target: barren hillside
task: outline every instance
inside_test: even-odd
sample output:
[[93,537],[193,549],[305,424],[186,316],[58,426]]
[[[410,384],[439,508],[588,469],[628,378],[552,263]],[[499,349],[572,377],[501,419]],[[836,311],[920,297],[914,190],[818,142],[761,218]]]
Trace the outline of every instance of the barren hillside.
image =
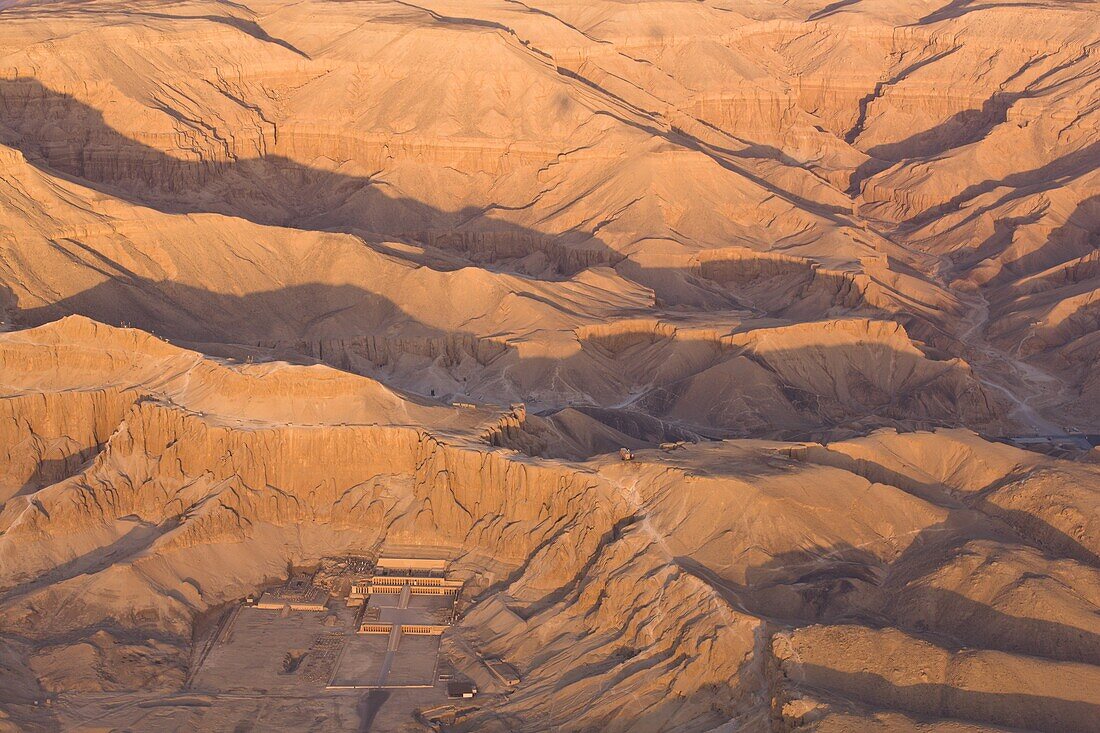
[[[0,730],[891,731],[1095,731],[1100,711],[1100,460],[1088,444],[1100,430],[1100,11],[1092,1],[609,2],[252,0],[0,0]],[[332,561],[354,569],[393,554],[446,556],[448,577],[464,581],[425,684],[342,683],[378,607],[348,611],[369,574],[326,581]],[[262,612],[240,602],[306,573],[332,596],[329,615],[273,610],[255,628],[321,628],[273,651],[283,666],[254,658],[257,680],[211,681]],[[395,632],[381,665],[383,682],[414,669]],[[450,674],[482,687],[472,700],[447,701]]]

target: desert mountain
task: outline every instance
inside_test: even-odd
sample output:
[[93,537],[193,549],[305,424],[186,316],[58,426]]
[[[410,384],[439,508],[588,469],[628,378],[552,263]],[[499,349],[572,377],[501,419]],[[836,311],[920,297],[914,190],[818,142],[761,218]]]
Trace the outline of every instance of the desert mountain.
[[[0,0],[0,728],[39,730],[867,731],[1094,731],[1100,708],[1100,470],[1085,435],[1100,432],[1100,16],[1093,2],[645,1],[641,2],[154,0]],[[408,693],[329,684],[321,694],[277,688],[315,674],[329,629],[294,646],[270,685],[214,689],[202,669],[233,636],[240,601],[337,557],[373,557],[388,547],[439,551],[465,585],[439,655],[482,684],[477,702],[432,719]]]

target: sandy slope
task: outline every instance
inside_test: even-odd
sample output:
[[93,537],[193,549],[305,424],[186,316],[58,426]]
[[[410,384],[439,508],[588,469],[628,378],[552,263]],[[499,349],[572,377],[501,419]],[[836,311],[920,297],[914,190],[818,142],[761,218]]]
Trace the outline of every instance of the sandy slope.
[[[532,459],[489,444],[528,434],[526,413],[445,407],[395,392],[372,380],[317,366],[224,363],[135,332],[76,318],[0,337],[4,382],[7,501],[0,516],[0,615],[13,659],[4,670],[9,713],[32,727],[72,726],[86,719],[62,697],[52,712],[32,712],[28,700],[52,692],[147,690],[188,715],[170,696],[186,676],[192,623],[208,611],[255,588],[290,562],[386,542],[444,544],[467,566],[484,568],[487,557],[507,581],[475,606],[467,620],[486,651],[503,655],[523,669],[524,685],[465,721],[463,729],[707,729],[732,718],[751,729],[807,724],[847,725],[845,716],[870,716],[851,704],[1000,725],[1027,710],[1037,730],[1088,730],[1096,702],[1087,692],[1097,664],[1097,505],[1100,477],[1094,466],[1050,459],[986,441],[962,430],[901,435],[891,431],[828,446],[754,441],[713,442],[674,451],[641,451],[631,464],[606,456],[584,463]],[[946,678],[919,679],[947,695],[947,703],[860,664],[851,635],[886,626],[898,629],[910,663],[950,669]],[[253,715],[248,703],[213,700],[202,725],[226,726]],[[885,681],[865,686],[850,676],[851,665]],[[587,423],[572,420],[572,437],[580,440]],[[128,724],[155,725],[134,711]],[[988,677],[982,665],[1013,670]],[[1082,678],[1066,689],[1065,674]]]
[[[1092,730],[1099,715],[1100,480],[1094,459],[1056,460],[987,440],[1031,431],[1100,430],[1100,318],[1097,11],[1091,2],[519,2],[511,0],[168,2],[0,1],[0,678],[0,725],[24,728],[238,729],[269,710],[274,728],[354,729],[366,716],[354,706],[180,695],[197,633],[213,610],[283,574],[287,565],[387,541],[451,547],[463,572],[495,574],[468,616],[480,647],[514,662],[525,682],[463,720],[464,730]],[[31,703],[60,693],[50,710]]]
[[[639,15],[615,4],[531,7],[517,3],[294,5],[173,4],[159,9],[111,2],[88,13],[66,3],[16,5],[5,12],[0,142],[3,146],[4,297],[15,321],[34,325],[72,311],[193,341],[256,343],[302,352],[368,374],[384,362],[390,380],[417,391],[535,400],[555,407],[581,400],[608,407],[660,384],[620,381],[582,356],[567,329],[642,314],[661,321],[701,312],[704,320],[749,329],[763,316],[804,323],[852,312],[900,321],[917,340],[974,364],[992,389],[993,412],[1027,426],[1040,420],[1000,391],[1024,394],[1026,405],[1091,425],[1091,313],[1096,72],[1090,49],[1088,6],[872,9],[850,4],[820,8],[761,5],[738,9],[659,2]],[[528,362],[567,361],[577,369],[481,369],[500,345]],[[394,356],[411,348],[437,357],[446,341],[449,358],[430,371]],[[985,428],[990,416],[934,414],[925,425],[959,422]],[[1028,43],[1001,42],[1017,30]],[[442,295],[444,308],[424,307]]]

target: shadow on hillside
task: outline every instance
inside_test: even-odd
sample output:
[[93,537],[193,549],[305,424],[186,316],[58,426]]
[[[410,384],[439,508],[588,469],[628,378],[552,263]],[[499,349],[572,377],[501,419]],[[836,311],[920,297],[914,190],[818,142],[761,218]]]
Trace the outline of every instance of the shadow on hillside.
[[[991,542],[995,548],[1015,545],[1042,550],[1044,544],[1001,527],[996,518],[970,514],[967,526],[948,527],[954,519],[923,531],[896,559],[883,561],[866,549],[843,544],[785,553],[747,570],[745,585],[731,587],[739,599],[752,611],[790,625],[855,622],[876,627],[891,626],[949,648],[981,648],[1063,661],[1100,665],[1100,622],[1085,628],[1043,618],[1040,611],[1020,607],[1021,614],[1036,613],[1032,616],[1011,614],[950,589],[936,586],[935,570],[955,556],[974,553],[963,545],[977,541]],[[1027,581],[1029,573],[1021,567],[1021,577],[1004,576],[1005,586]],[[1079,565],[1081,572],[1091,572],[1087,566]],[[1046,532],[1058,532],[1047,524]]]
[[[649,332],[647,324],[610,340],[578,335],[577,350],[564,358],[527,356],[509,339],[434,326],[387,297],[353,285],[307,284],[242,295],[219,293],[168,281],[154,281],[127,272],[55,303],[14,313],[19,326],[38,326],[74,313],[113,325],[127,325],[216,354],[226,354],[225,343],[269,350],[269,356],[300,355],[347,371],[396,382],[429,397],[463,393],[480,400],[540,402],[531,395],[561,394],[556,406],[575,405],[597,421],[629,434],[669,435],[670,425],[654,425],[651,416],[666,418],[682,397],[698,407],[700,388],[717,391],[703,406],[714,415],[695,425],[688,415],[675,420],[691,431],[709,434],[799,438],[840,428],[857,433],[886,425],[906,429],[959,425],[988,426],[998,413],[994,399],[961,373],[940,382],[944,364],[881,342],[840,346],[793,343],[785,349],[770,348],[767,359],[754,352],[710,338],[706,331]],[[821,385],[790,382],[783,370],[787,364],[809,363],[821,372]],[[459,294],[440,294],[439,310],[469,322],[484,314],[464,311]],[[692,381],[696,376],[732,359],[741,360],[709,386]],[[719,392],[737,414],[722,414],[717,402]],[[881,375],[895,373],[900,381],[878,382]],[[746,384],[728,381],[740,373]],[[880,374],[878,362],[893,364]]]
[[1067,557],[1100,568],[1100,555],[1063,531],[1028,513],[993,503],[993,492],[1015,481],[1026,480],[1026,474],[1010,474],[976,492],[953,492],[947,487],[934,481],[919,481],[872,460],[861,458],[852,460],[831,452],[832,460],[827,462],[809,458],[809,462],[836,466],[863,476],[869,480],[886,483],[952,512],[969,509],[977,511],[996,522],[1000,532],[1008,531],[1008,537],[1016,541],[1023,539],[1026,543],[1056,556]]
[[[1007,600],[1006,593],[1033,579],[1040,582],[1045,576],[1029,573],[1027,563],[992,580],[983,567],[1013,567],[995,558],[1006,548],[1021,542],[1020,536],[991,519],[962,510],[953,510],[945,523],[924,529],[897,557],[890,558],[885,539],[882,553],[844,543],[783,553],[747,570],[744,585],[699,575],[734,602],[782,627],[855,624],[877,629],[895,628],[953,654],[989,650],[1060,662],[1100,665],[1100,625],[1089,612],[1088,599],[1082,601],[1075,618],[1087,620],[1082,627],[1044,618],[1045,610],[1021,602],[1028,592],[1015,593],[1011,613],[938,584],[953,574],[939,572],[956,557],[977,556],[960,564],[975,576],[961,576],[958,587],[972,589],[978,598],[991,594]],[[797,685],[839,695],[873,707],[897,710],[923,716],[958,718],[1045,731],[1086,731],[1100,713],[1096,704],[1050,696],[984,692],[953,684],[898,685],[873,672],[848,672],[843,648],[837,647],[835,660],[820,654],[812,664],[794,660],[788,673]],[[902,659],[890,660],[899,678],[918,679],[928,660],[916,658],[908,668]],[[993,554],[987,557],[970,542],[987,542]],[[1044,543],[1024,538],[1023,546],[1042,547]],[[1091,572],[1086,566],[1078,566],[1079,572]]]
[[[1091,254],[1100,249],[1100,193],[1083,199],[1061,225],[1051,231],[1043,244],[1034,250],[1006,262],[1003,270],[990,283],[997,285],[1009,284],[1014,280],[1036,274]],[[1086,266],[1079,272],[1058,272],[1048,282],[1071,289],[1082,286],[1087,280],[1095,279],[1098,273]],[[1033,222],[1026,220],[1020,222],[1013,221],[1013,227]],[[1012,240],[1010,235],[1003,240],[1006,249]],[[1010,298],[1019,305],[1019,296]],[[1042,297],[1048,292],[1033,293]],[[1100,145],[1095,152],[1100,156]],[[1003,253],[1003,249],[995,254]]]
[[[178,159],[119,133],[108,125],[100,112],[31,78],[0,81],[0,142],[21,150],[36,165],[64,174],[112,195],[174,213],[217,212],[265,224],[353,231],[373,230],[400,237],[402,233],[431,230],[441,232],[439,253],[461,251],[470,261],[525,257],[544,252],[557,275],[570,275],[592,265],[617,263],[620,256],[597,238],[576,230],[556,237],[491,219],[481,210],[442,211],[411,199],[389,197],[382,181],[309,168],[286,158],[269,156],[225,162]],[[383,295],[352,285],[307,284],[245,295],[214,293],[172,282],[151,280],[117,262],[99,261],[109,278],[100,284],[52,304],[16,312],[16,322],[33,326],[75,312],[112,324],[129,324],[171,339],[190,342],[259,345],[302,354],[351,371],[371,371],[377,365],[379,342],[386,348],[403,339],[429,355],[457,348],[471,352],[481,366],[510,350],[478,334],[447,332],[431,325]],[[680,268],[645,268],[632,263],[619,274],[661,291],[663,279],[676,278],[670,293],[688,284],[700,302],[675,302],[674,307],[682,311],[742,308],[732,286]],[[869,389],[857,391],[857,410],[838,407],[826,422],[857,420],[862,427],[885,424],[913,425],[903,413],[915,395],[885,395]],[[496,399],[524,399],[564,369],[590,370],[593,355],[585,350],[572,364],[528,358],[523,368],[534,376],[514,394],[497,394]],[[817,292],[784,307],[798,320],[814,316],[791,311],[804,306],[823,312],[865,312],[870,306],[846,309]],[[781,399],[791,403],[791,412],[809,416],[822,409],[822,399],[806,390],[784,386]],[[915,423],[922,426],[976,422],[945,402],[941,413]],[[902,312],[889,316],[907,324],[927,323],[916,338],[930,338],[937,328],[917,315]],[[601,357],[606,380],[616,381],[625,364]],[[462,312],[463,302],[440,301],[441,311]],[[355,210],[355,226],[342,223],[340,211]],[[797,427],[811,431],[821,419],[807,419]],[[964,406],[973,401],[961,394],[954,397]],[[593,400],[600,407],[617,401]],[[885,409],[891,414],[884,420],[877,418]],[[41,126],[48,119],[49,135]]]
[[[615,267],[618,275],[654,291],[655,308],[676,311],[739,311],[759,315],[759,308],[732,283],[714,281],[690,266],[649,266],[627,259],[598,237],[578,227],[553,235],[494,218],[494,208],[468,207],[449,212],[406,197],[393,195],[384,179],[312,168],[281,156],[263,154],[258,148],[256,157],[208,160],[195,152],[215,143],[191,133],[186,125],[168,145],[192,158],[178,158],[119,132],[107,123],[101,112],[68,95],[51,90],[33,78],[0,80],[0,143],[20,150],[33,165],[110,195],[168,213],[217,213],[261,224],[315,231],[345,232],[367,238],[406,242],[425,248],[422,252],[406,250],[392,254],[444,271],[470,265],[499,266],[531,279],[558,280],[599,265]],[[865,302],[855,285],[830,282],[767,314],[799,320],[856,311],[900,322],[917,338],[943,349],[958,351],[945,320],[909,307],[903,296],[896,297],[897,305],[880,310]],[[841,212],[800,198],[730,162],[733,158],[783,157],[781,151],[760,144],[739,152],[720,150],[680,132],[646,128],[649,133],[702,152],[795,205],[840,223]],[[823,288],[840,288],[832,301],[822,300]],[[381,169],[389,154],[380,145]],[[890,283],[878,282],[884,292],[893,292]],[[806,261],[807,272],[818,268]],[[890,267],[904,271],[898,262]]]
[[868,672],[850,672],[812,664],[798,664],[806,683],[813,687],[824,688],[873,707],[903,711],[923,717],[958,719],[1046,733],[1092,733],[1095,729],[1094,724],[1100,717],[1100,705],[1092,703],[1049,696],[979,691],[947,684],[925,683],[899,685],[879,675]]
[[1023,196],[1044,192],[1064,184],[1070,179],[1086,173],[1095,168],[1096,160],[1100,159],[1100,142],[1096,142],[1052,161],[1038,168],[1009,175],[999,180],[989,180],[970,185],[945,203],[933,207],[907,222],[907,226],[918,227],[942,217],[959,211],[965,203],[976,197],[998,189],[1006,188],[1011,189],[992,202],[972,209],[959,224],[969,221]]
[[[676,565],[709,585],[733,607],[763,618],[773,628],[852,624],[875,629],[894,628],[952,654],[989,650],[1060,662],[1100,665],[1100,626],[1085,595],[1059,620],[1050,619],[1046,607],[1027,602],[1044,586],[1026,587],[1026,583],[1049,583],[1056,588],[1067,581],[1066,575],[1053,578],[1032,571],[1035,548],[1044,549],[1047,544],[1019,533],[992,518],[967,509],[952,509],[944,522],[929,526],[912,538],[901,534],[858,546],[842,541],[783,552],[745,570],[744,582],[732,582],[692,557],[675,557]],[[1013,695],[976,691],[963,684],[921,684],[901,687],[871,672],[846,672],[846,649],[838,645],[805,664],[794,656],[786,673],[795,684],[835,694],[875,707],[937,717],[959,717],[989,723],[1018,726],[1025,715],[1028,729],[1049,731],[1086,730],[1100,712],[1098,704],[1058,698],[1056,684],[1048,687],[1053,695]],[[889,660],[899,678],[918,679],[929,659],[914,658],[910,668],[902,658]],[[1018,566],[1007,557],[1015,546],[1025,554]],[[723,551],[714,539],[704,546],[709,557]],[[729,556],[736,556],[743,538],[730,541]],[[1093,569],[1079,564],[1075,571],[1085,575]],[[1000,609],[983,600],[987,598],[1000,599]],[[1079,594],[1066,586],[1065,597],[1074,598]],[[1044,533],[1059,532],[1047,524]],[[1026,679],[1010,673],[1005,679]]]
[[[179,525],[179,519],[170,518],[158,526],[147,522],[137,523],[124,534],[108,544],[96,547],[87,553],[52,567],[49,571],[18,583],[0,594],[0,605],[6,605],[18,598],[26,597],[39,590],[84,575],[93,575],[135,556],[149,548],[161,536]],[[40,619],[31,616],[25,622],[37,624]],[[11,629],[15,633],[21,630]]]
[[[915,25],[926,25],[959,18],[974,12],[990,9],[1002,10],[1006,8],[1016,7],[1020,8],[1051,9],[1051,4],[1044,2],[1022,0],[1015,2],[990,2],[983,0],[950,0],[945,5],[923,17],[919,19]],[[1062,4],[1069,5],[1087,5],[1090,0],[1061,0]]]
[[256,21],[228,14],[221,16],[211,14],[199,15],[189,15],[162,13],[134,8],[127,8],[125,13],[128,17],[175,21],[188,20],[202,20],[230,27],[243,33],[260,42],[274,44],[292,52],[303,59],[309,60],[310,56],[284,39],[273,37],[261,26]]
[[546,252],[559,274],[571,274],[592,265],[613,264],[623,258],[598,238],[578,230],[552,236],[492,218],[487,210],[471,207],[447,212],[411,199],[388,195],[385,181],[312,168],[278,155],[222,160],[178,158],[119,133],[105,121],[101,112],[67,95],[50,90],[33,78],[0,80],[0,144],[20,150],[28,162],[112,196],[167,213],[216,213],[240,218],[259,224],[311,230],[369,234],[444,245],[445,250],[463,252],[478,261],[523,257],[538,251]]
[[[38,463],[33,474],[29,477],[12,497],[33,493],[43,487],[59,482],[80,472],[86,463],[95,457],[103,449],[103,445],[99,444],[82,448],[61,458],[44,459]],[[1,508],[5,502],[0,502]]]
[[[855,196],[861,192],[865,181],[904,160],[913,163],[929,160],[946,152],[982,140],[997,126],[1006,122],[1009,109],[1019,100],[1044,95],[1059,85],[1057,75],[1072,62],[1051,67],[1029,82],[1026,89],[1008,92],[999,90],[985,100],[980,107],[961,111],[928,129],[916,133],[901,141],[879,145],[866,150],[870,158],[854,171],[849,182],[849,195]],[[998,181],[989,180],[970,185],[946,202],[932,207],[903,222],[905,228],[914,229],[960,210],[971,199],[999,188],[1013,188],[993,204],[968,215],[968,220],[1019,196],[1049,189],[1060,184],[1068,177],[1086,172],[1094,167],[1100,153],[1100,143],[1092,143],[1035,169],[1011,174]],[[973,6],[973,0],[955,0],[924,19],[920,23],[931,22],[992,6],[987,5]],[[948,55],[950,51],[932,58],[941,58]],[[1022,7],[1033,3],[1017,3]]]
[[[1049,190],[1064,183],[1071,178],[1086,173],[1094,167],[1100,153],[1100,141],[1060,157],[1034,169],[1010,174],[999,180],[985,180],[968,186],[945,202],[936,205],[903,222],[906,228],[915,229],[948,215],[958,212],[971,199],[998,189],[1010,189],[993,202],[974,209],[960,223],[964,223],[1019,197]],[[852,174],[850,189],[852,195],[858,193],[867,179],[889,168],[903,159],[897,155],[911,145],[928,150],[928,156],[937,155],[958,145],[976,141],[981,136],[971,139],[973,130],[967,126],[982,121],[981,126],[995,126],[1008,108],[1003,98],[987,100],[984,110],[969,110],[958,113],[949,121],[898,143],[876,147],[867,152],[871,157]]]
[[[192,151],[190,159],[178,158],[122,134],[106,123],[101,112],[66,94],[55,92],[33,78],[0,79],[0,143],[20,150],[30,162],[74,178],[102,192],[169,213],[219,213],[263,224],[305,229],[372,234],[399,239],[430,240],[440,238],[450,250],[458,248],[491,261],[498,250],[506,257],[519,257],[544,250],[560,272],[568,274],[593,265],[618,263],[623,257],[595,236],[577,228],[554,236],[492,218],[490,209],[471,207],[447,212],[411,199],[387,195],[386,181],[311,168],[282,156],[257,153],[257,157],[239,158],[212,132],[213,140],[224,147],[229,160],[209,160]],[[680,131],[646,125],[629,118],[616,116],[620,122],[708,156],[717,164],[748,179],[797,206],[835,222],[848,210],[820,204],[781,188],[735,162],[736,158],[785,157],[775,148],[754,145],[741,152],[718,148]],[[580,85],[593,86],[591,81],[560,68],[559,72]],[[186,151],[189,136],[185,130],[173,144]],[[207,142],[196,138],[193,147],[200,150]]]

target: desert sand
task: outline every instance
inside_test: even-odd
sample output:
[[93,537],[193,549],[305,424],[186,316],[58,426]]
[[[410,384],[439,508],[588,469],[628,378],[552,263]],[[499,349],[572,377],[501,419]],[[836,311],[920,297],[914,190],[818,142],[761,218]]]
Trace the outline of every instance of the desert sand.
[[[0,730],[291,731],[1029,731],[1086,733],[1100,729],[1100,449],[1100,34],[1100,12],[1092,2],[794,0],[617,2],[224,0],[0,0]],[[385,556],[439,560],[463,587],[453,604],[354,601]],[[330,599],[319,613],[249,601],[298,579]],[[445,629],[432,639],[362,631],[405,614]],[[479,687],[472,699],[447,699],[448,680]]]

